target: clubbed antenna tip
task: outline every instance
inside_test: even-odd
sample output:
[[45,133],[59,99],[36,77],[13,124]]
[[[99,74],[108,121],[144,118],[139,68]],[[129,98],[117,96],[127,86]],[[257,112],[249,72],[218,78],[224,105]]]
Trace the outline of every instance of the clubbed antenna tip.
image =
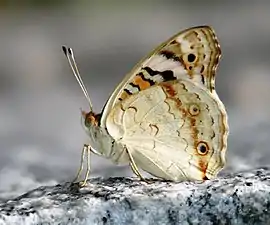
[[66,57],[67,55],[67,47],[66,46],[62,46],[62,49],[65,55]]
[[62,49],[68,61],[74,75],[82,90],[88,102],[90,107],[90,111],[92,111],[92,105],[91,100],[88,93],[86,88],[83,82],[78,69],[73,52],[74,51],[70,48],[65,46],[62,46]]

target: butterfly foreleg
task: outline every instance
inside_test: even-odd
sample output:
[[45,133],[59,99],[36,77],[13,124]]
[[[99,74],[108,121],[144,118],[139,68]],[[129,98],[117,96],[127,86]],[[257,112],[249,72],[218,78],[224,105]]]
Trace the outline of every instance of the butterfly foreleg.
[[131,163],[129,163],[132,170],[134,174],[138,176],[140,179],[141,180],[146,181],[145,179],[139,171],[139,170],[136,164],[132,155],[128,149],[126,147],[126,151],[128,155],[130,162]]

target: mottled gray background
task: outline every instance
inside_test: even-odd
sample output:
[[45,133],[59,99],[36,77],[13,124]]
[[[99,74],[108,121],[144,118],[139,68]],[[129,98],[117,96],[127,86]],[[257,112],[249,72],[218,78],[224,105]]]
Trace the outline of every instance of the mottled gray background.
[[[55,1],[8,0],[0,2],[0,199],[16,195],[42,184],[49,184],[72,179],[78,166],[82,145],[88,141],[80,122],[80,107],[87,109],[87,104],[61,50],[61,45],[65,44],[73,47],[81,73],[91,95],[95,110],[99,111],[114,88],[127,72],[136,64],[138,60],[160,43],[177,32],[188,27],[206,24],[213,26],[220,40],[223,54],[217,77],[217,91],[227,108],[231,130],[229,139],[227,171],[244,169],[269,164],[270,152],[268,148],[270,125],[269,121],[270,109],[269,105],[270,73],[269,57],[270,43],[270,1],[250,1],[180,0],[132,1],[128,0],[116,1],[73,1],[69,0]],[[93,171],[92,176],[122,176],[131,174],[129,169],[115,166],[107,160],[93,156],[92,165]]]

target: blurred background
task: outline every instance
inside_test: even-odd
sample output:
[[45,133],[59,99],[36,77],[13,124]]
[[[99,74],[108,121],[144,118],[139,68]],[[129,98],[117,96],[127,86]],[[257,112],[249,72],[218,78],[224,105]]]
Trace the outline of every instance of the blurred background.
[[[4,200],[41,185],[47,185],[70,180],[75,176],[79,163],[83,143],[87,143],[87,137],[81,125],[80,108],[87,109],[87,103],[70,69],[61,49],[61,45],[68,45],[74,49],[80,71],[91,96],[96,113],[100,111],[110,94],[128,71],[146,54],[169,37],[185,28],[207,24],[213,26],[220,41],[223,54],[217,75],[216,88],[227,109],[229,116],[230,132],[227,156],[227,166],[224,171],[236,171],[269,164],[270,152],[268,146],[270,135],[270,101],[268,92],[270,88],[270,1],[224,1],[206,0],[202,1],[188,0],[123,1],[49,0],[38,1],[30,0],[0,0],[0,199]],[[108,160],[92,156],[92,176],[131,176],[130,168],[115,166]]]

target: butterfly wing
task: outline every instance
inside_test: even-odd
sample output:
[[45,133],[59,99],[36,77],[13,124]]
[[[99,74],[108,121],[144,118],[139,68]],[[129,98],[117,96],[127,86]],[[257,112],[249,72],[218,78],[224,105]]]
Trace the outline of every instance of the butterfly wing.
[[204,87],[201,87],[189,80],[178,80],[174,81],[166,81],[136,93],[117,103],[109,113],[106,125],[109,134],[113,137],[116,142],[126,146],[132,155],[138,167],[158,177],[176,181],[188,179],[195,179],[200,180],[213,177],[224,166],[228,129],[226,112],[222,103],[217,99],[212,97],[211,92]]
[[105,124],[107,115],[112,107],[120,101],[125,99],[131,95],[148,88],[159,83],[179,79],[189,79],[199,85],[206,87],[210,92],[214,94],[215,82],[215,73],[221,53],[220,47],[215,34],[211,27],[206,26],[192,28],[182,31],[163,43],[138,63],[117,87],[107,102],[104,108],[101,120],[101,125]]

